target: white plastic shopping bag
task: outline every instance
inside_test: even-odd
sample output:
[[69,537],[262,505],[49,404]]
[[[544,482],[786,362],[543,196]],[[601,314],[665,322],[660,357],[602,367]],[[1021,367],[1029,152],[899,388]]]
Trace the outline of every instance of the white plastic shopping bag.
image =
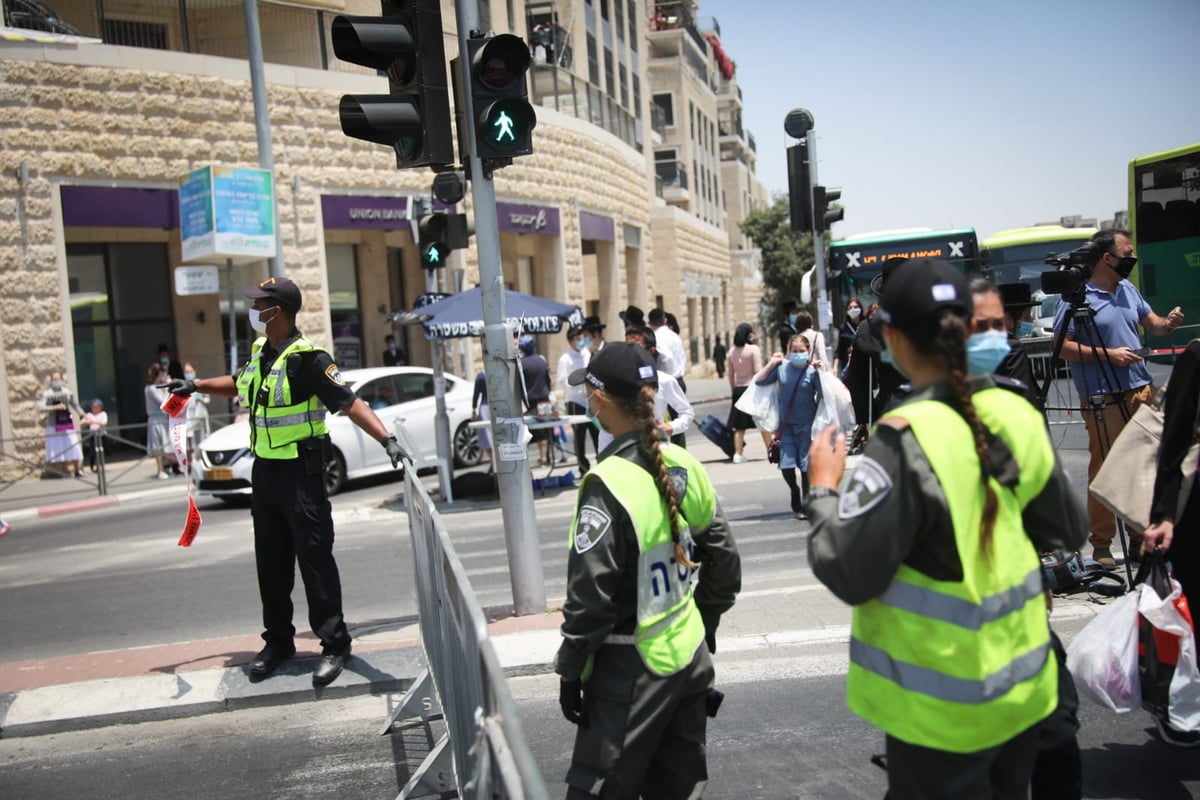
[[1200,667],[1197,662],[1197,644],[1190,621],[1184,617],[1179,608],[1182,590],[1178,580],[1170,578],[1171,593],[1164,599],[1147,582],[1142,584],[1139,599],[1138,611],[1152,627],[1178,639],[1178,656],[1169,686],[1168,720],[1172,728],[1183,731],[1200,731]]
[[839,432],[847,433],[856,426],[856,421],[853,406],[848,388],[840,380],[830,373],[818,372],[821,393],[811,432],[814,437],[831,425],[835,426]]
[[1135,591],[1124,595],[1108,606],[1089,622],[1071,644],[1067,652],[1067,667],[1074,677],[1078,688],[1098,703],[1119,713],[1124,713],[1141,707],[1142,700],[1138,669],[1138,608],[1140,593]]
[[760,385],[752,381],[738,400],[735,407],[754,418],[755,424],[759,429],[773,432],[779,428],[779,416],[777,390],[778,382],[766,385]]

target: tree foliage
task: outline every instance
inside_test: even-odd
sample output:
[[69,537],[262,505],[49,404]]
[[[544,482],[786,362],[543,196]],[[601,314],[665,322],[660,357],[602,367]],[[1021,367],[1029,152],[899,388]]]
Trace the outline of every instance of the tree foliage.
[[761,250],[763,279],[766,290],[764,299],[773,307],[767,315],[773,328],[778,321],[780,303],[786,299],[794,299],[799,303],[802,276],[815,264],[812,234],[797,235],[791,230],[788,197],[782,193],[776,197],[770,206],[752,211],[740,223],[741,231],[753,240],[754,244]]

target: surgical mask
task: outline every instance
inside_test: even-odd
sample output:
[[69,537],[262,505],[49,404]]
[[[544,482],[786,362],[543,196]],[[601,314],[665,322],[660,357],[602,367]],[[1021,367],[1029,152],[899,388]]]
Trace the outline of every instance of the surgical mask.
[[889,365],[907,379],[909,377],[895,360],[892,352],[890,348],[886,348],[881,352],[880,356],[882,363]]
[[1020,321],[1017,326],[1017,336],[1022,338],[1031,335],[1033,331],[1033,323],[1030,321]]
[[[260,309],[251,308],[248,313],[250,325],[254,331],[260,334],[266,334],[268,322],[260,319]],[[261,311],[267,311],[271,309],[262,309]]]
[[188,380],[194,380],[196,377],[196,373],[193,371],[184,371],[184,378]]
[[792,314],[794,315],[789,315],[788,320],[790,325],[794,327],[797,323],[798,319],[798,315]]
[[969,373],[973,375],[984,375],[991,374],[998,367],[1010,350],[1006,334],[998,331],[986,331],[970,335],[967,340],[966,347],[968,367]]
[[799,369],[803,369],[808,365],[809,359],[809,354],[802,352],[794,352],[789,354],[789,363],[793,366]]
[[393,343],[392,343],[388,345],[388,351],[394,354],[397,350],[397,346]]
[[170,360],[168,356],[164,356],[160,358],[160,364],[165,367],[168,367],[170,364]]
[[575,345],[576,349],[581,351],[590,348],[592,345],[592,338],[584,337],[577,340]]
[[853,320],[857,320],[861,317],[862,309],[858,307],[852,307],[847,310],[847,316]]
[[594,412],[591,405],[590,398],[588,399],[586,415],[593,426],[600,432],[605,432],[606,430],[598,416]]
[[55,390],[61,390],[63,386],[63,382],[60,380],[52,380],[51,383],[51,388]]
[[1137,257],[1122,257],[1118,259],[1117,265],[1113,269],[1124,279],[1128,278],[1137,262]]

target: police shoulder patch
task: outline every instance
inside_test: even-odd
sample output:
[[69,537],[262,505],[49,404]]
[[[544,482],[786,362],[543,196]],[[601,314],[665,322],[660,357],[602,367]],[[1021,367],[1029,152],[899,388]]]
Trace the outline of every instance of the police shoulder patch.
[[681,466],[672,466],[667,469],[668,476],[676,493],[677,497],[681,502],[686,493],[688,481],[688,473],[686,468]]
[[340,372],[339,367],[335,364],[330,364],[326,369],[324,374],[329,381],[339,386],[345,386],[346,384],[344,379]]
[[883,501],[889,494],[893,486],[890,476],[879,463],[868,457],[862,457],[845,490],[840,493],[838,508],[839,519],[849,519],[863,515]]
[[612,524],[612,518],[606,511],[591,505],[584,505],[579,509],[574,534],[574,545],[576,552],[582,554],[594,547],[610,529]]

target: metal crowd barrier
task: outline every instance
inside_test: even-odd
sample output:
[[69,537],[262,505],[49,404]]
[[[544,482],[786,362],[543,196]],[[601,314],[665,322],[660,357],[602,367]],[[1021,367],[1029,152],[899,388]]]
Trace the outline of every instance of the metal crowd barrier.
[[405,493],[412,539],[421,636],[427,666],[391,712],[381,732],[386,735],[400,719],[407,724],[425,724],[442,719],[446,729],[396,799],[425,794],[455,792],[462,798],[510,798],[514,800],[543,800],[550,796],[526,742],[497,656],[488,635],[486,619],[432,500],[409,462],[405,471]]

